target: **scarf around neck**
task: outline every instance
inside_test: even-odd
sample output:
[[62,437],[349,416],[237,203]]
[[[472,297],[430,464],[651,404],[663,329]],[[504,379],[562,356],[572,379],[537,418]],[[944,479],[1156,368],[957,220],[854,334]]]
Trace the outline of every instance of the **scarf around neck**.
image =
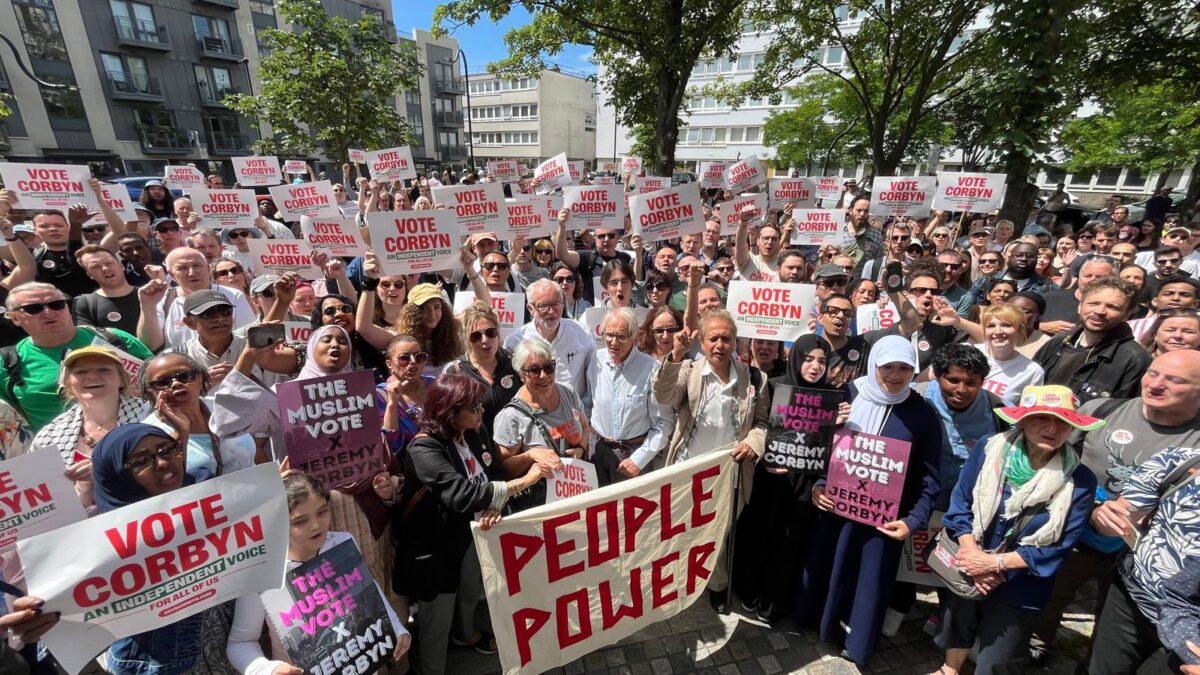
[[997,513],[1001,513],[1006,522],[1012,523],[1026,507],[1040,505],[1049,513],[1049,520],[1034,532],[1019,539],[1018,545],[1039,547],[1051,545],[1061,538],[1071,506],[1074,485],[1072,475],[1080,460],[1069,445],[1065,444],[1026,482],[1019,488],[1013,485],[1008,499],[1001,505],[1000,500],[1006,480],[1006,468],[1011,460],[1010,453],[1026,453],[1023,430],[1018,429],[991,436],[984,448],[985,457],[972,491],[972,534],[980,542]]

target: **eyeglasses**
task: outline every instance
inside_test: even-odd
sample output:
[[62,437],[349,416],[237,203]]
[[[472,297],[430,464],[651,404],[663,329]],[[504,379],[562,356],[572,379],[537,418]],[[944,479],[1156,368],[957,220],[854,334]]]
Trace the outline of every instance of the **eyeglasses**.
[[604,340],[622,343],[627,341],[632,337],[623,333],[604,333],[603,336]]
[[570,283],[574,283],[574,276],[566,276],[564,277],[555,277],[554,280],[557,284],[564,285]]
[[350,314],[354,312],[354,308],[348,305],[341,305],[337,306],[329,306],[324,308],[322,312],[323,316],[332,317],[339,313],[346,314]]
[[483,268],[489,271],[504,271],[509,269],[509,263],[505,262],[487,262],[482,264]]
[[530,376],[539,376],[543,374],[549,376],[554,374],[556,369],[556,362],[551,362],[540,366],[531,366],[526,368],[522,368],[522,372]]
[[398,363],[407,365],[408,363],[413,362],[419,364],[423,364],[427,363],[429,359],[429,353],[422,351],[410,354],[406,353],[395,354],[394,358]]
[[603,233],[595,235],[595,239],[602,240],[614,239],[617,237],[616,233],[610,233]]
[[662,291],[671,289],[671,284],[669,282],[662,281],[655,283],[647,283],[647,290]]
[[535,247],[535,254],[540,255],[548,255],[553,253],[553,250],[549,248],[545,248]]
[[388,289],[398,288],[402,289],[406,286],[406,282],[400,281],[379,281],[378,287],[384,290],[390,290]]
[[735,269],[731,266],[718,266],[713,269],[718,272],[724,274],[728,273],[732,273]]
[[524,252],[528,252],[532,249],[531,245],[526,244],[521,247],[521,251]]
[[895,242],[899,242],[908,241],[912,238],[908,235],[898,235],[890,237],[891,241]]
[[269,287],[256,295],[263,297],[268,298],[275,298],[275,292],[273,287]]
[[962,263],[941,263],[941,266],[946,269],[953,271],[956,271],[962,268]]
[[244,238],[248,238],[252,235],[247,231],[236,231],[234,232],[230,232],[228,236],[229,240]]
[[849,317],[854,310],[850,308],[831,307],[827,307],[824,311],[825,314],[834,317]]
[[564,305],[562,302],[553,302],[551,303],[540,303],[531,305],[538,311],[543,312],[553,310],[561,310]]
[[18,307],[16,310],[31,315],[40,315],[44,310],[48,309],[52,311],[61,311],[67,308],[69,302],[65,299],[51,301],[42,303],[32,303]]
[[131,458],[122,465],[127,470],[133,473],[140,473],[150,468],[160,459],[169,460],[174,457],[181,455],[184,450],[183,446],[178,442],[174,442],[154,448],[150,453]]
[[491,327],[481,330],[473,331],[469,333],[469,341],[472,343],[476,343],[481,342],[484,337],[491,339],[496,339],[499,334],[498,328]]
[[842,278],[837,278],[835,279],[823,279],[818,281],[818,285],[825,288],[843,287],[847,285],[848,281]]
[[244,273],[244,269],[238,265],[230,268],[219,269],[214,272],[217,279]]
[[943,292],[940,288],[920,288],[914,287],[909,289],[909,292],[919,296],[927,293],[933,296],[941,296]]
[[1154,261],[1155,265],[1172,264],[1177,264],[1181,262],[1182,258],[1167,258],[1163,259],[1158,259]]
[[198,318],[205,320],[210,320],[232,316],[233,312],[232,306],[217,306],[209,309],[195,316]]
[[181,384],[189,384],[196,380],[200,373],[194,370],[186,370],[172,374],[163,376],[149,381],[148,383],[151,389],[158,390],[165,390],[172,386],[173,383],[177,382]]
[[999,259],[987,258],[982,258],[978,261],[980,265],[994,265],[999,263]]
[[652,328],[651,331],[654,334],[660,336],[669,334],[673,335],[679,332],[681,328],[677,326],[672,326],[668,327]]
[[84,233],[91,233],[89,234],[101,233],[105,231],[107,227],[101,226],[99,227],[83,227],[81,231]]

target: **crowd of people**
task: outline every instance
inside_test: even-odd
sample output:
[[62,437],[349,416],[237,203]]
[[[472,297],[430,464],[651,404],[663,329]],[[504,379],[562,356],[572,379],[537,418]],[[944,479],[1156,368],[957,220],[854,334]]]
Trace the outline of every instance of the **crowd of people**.
[[[935,212],[925,218],[871,216],[871,196],[850,180],[832,207],[846,212],[838,240],[819,246],[793,246],[791,207],[724,213],[735,194],[704,189],[705,229],[668,241],[646,241],[633,230],[577,229],[564,208],[550,236],[507,240],[485,231],[465,240],[456,269],[419,274],[385,275],[374,253],[343,259],[313,254],[326,278],[312,282],[257,269],[245,243],[251,238],[286,239],[300,234],[264,196],[254,227],[204,230],[189,201],[151,180],[130,223],[109,207],[26,212],[12,190],[0,190],[0,302],[0,446],[5,458],[53,449],[90,516],[259,464],[279,461],[290,517],[289,570],[352,537],[385,598],[397,639],[391,672],[445,673],[450,645],[492,654],[498,649],[485,621],[482,575],[469,530],[546,502],[546,480],[568,458],[590,460],[603,487],[724,447],[742,464],[735,560],[714,564],[707,597],[716,611],[736,609],[770,623],[791,616],[861,666],[912,610],[917,588],[896,578],[903,544],[940,514],[944,536],[934,538],[951,574],[929,625],[946,657],[938,675],[954,675],[972,658],[976,673],[1020,673],[1053,651],[1064,610],[1088,583],[1098,584],[1094,638],[1080,670],[1090,673],[1200,672],[1200,313],[1200,223],[1165,214],[1132,223],[1120,198],[1080,229],[1057,220],[1055,199],[1018,224],[988,214]],[[763,465],[772,391],[781,385],[844,391],[837,426],[912,444],[897,519],[875,528],[836,514],[823,477],[802,477]],[[373,372],[387,469],[354,485],[333,488],[289,467],[278,411],[277,385],[362,370]],[[97,672],[299,674],[276,639],[264,639],[263,603],[251,596],[117,642],[94,665]],[[725,300],[734,280],[813,285],[816,299],[803,335],[789,343],[741,337]],[[494,180],[488,175],[441,176],[388,184],[348,175],[334,191],[346,219],[377,211],[435,209],[431,186]],[[0,660],[2,672],[54,673],[54,658],[36,645],[57,619],[35,596],[9,597]],[[308,339],[253,345],[247,330],[277,322],[305,322],[312,328]],[[524,293],[524,315],[506,335],[490,294]],[[890,308],[898,320],[885,327],[864,326],[873,309]],[[583,319],[593,306],[607,309],[594,332]],[[503,186],[509,195],[532,190],[524,180]],[[452,310],[460,293],[474,297],[459,314]]]

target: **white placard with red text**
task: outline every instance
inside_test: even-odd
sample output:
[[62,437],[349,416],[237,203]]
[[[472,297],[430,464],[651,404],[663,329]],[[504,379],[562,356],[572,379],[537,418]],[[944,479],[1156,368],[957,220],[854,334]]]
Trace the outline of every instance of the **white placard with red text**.
[[561,153],[538,165],[535,171],[531,186],[537,194],[547,194],[565,186],[572,184],[572,180],[568,161],[565,153]]
[[671,177],[649,176],[637,176],[635,182],[635,192],[638,194],[644,194],[668,189],[671,185]]
[[154,630],[242,596],[282,586],[288,543],[288,512],[277,465],[269,462],[158,495],[17,543],[18,554],[24,566],[29,594],[45,599],[44,612],[61,612],[61,620],[41,639],[68,673],[78,673],[116,639]]
[[842,193],[842,183],[840,177],[836,176],[820,177],[812,178],[815,184],[816,197],[821,200],[832,200],[837,201],[841,199]]
[[458,223],[465,233],[472,234],[488,231],[497,231],[504,227],[507,218],[502,185],[496,182],[467,185],[442,186],[431,188],[434,202],[444,206],[457,216]]
[[238,227],[255,228],[255,221],[259,215],[254,190],[242,189],[225,189],[211,190],[203,188],[194,188],[190,193],[194,212],[201,216],[199,226],[211,229],[225,229]]
[[290,222],[299,220],[303,217],[339,217],[340,213],[329,179],[321,181],[284,185],[269,188],[270,195],[284,220]]
[[55,452],[33,452],[0,462],[0,551],[14,546],[19,539],[25,539],[86,519],[85,512],[71,480],[65,477],[62,458]]
[[642,167],[642,162],[640,158],[634,157],[621,157],[621,173],[636,173],[640,171]]
[[[97,335],[90,345],[95,346],[103,347],[114,353],[119,361],[122,367],[129,376],[131,382],[136,382],[141,369],[145,362],[144,360],[135,356]],[[110,314],[109,320],[114,320]],[[60,380],[63,375],[60,371]],[[62,386],[61,380],[59,385]]]
[[167,165],[164,171],[164,181],[168,188],[176,188],[190,193],[193,189],[206,187],[204,174],[195,167],[190,165],[176,166]]
[[595,229],[600,228],[623,232],[625,209],[624,192],[621,186],[611,185],[590,185],[586,186],[567,186],[563,192],[563,206],[572,212],[567,224],[570,230]]
[[845,219],[845,211],[838,209],[794,209],[791,215],[793,226],[790,244],[795,245],[813,245],[832,244],[836,245],[840,243]]
[[773,178],[769,180],[767,193],[769,202],[772,207],[781,208],[785,205],[790,204],[797,208],[810,207],[815,204],[815,186],[810,178],[800,177],[796,178]]
[[724,180],[725,188],[735,193],[739,193],[756,186],[768,182],[765,170],[755,154],[747,158],[730,165],[727,169]]
[[357,164],[366,163],[366,151],[359,149],[349,149],[347,150],[349,162]]
[[591,462],[582,459],[562,458],[562,469],[555,470],[546,480],[546,505],[593,491],[599,488],[596,466]]
[[700,162],[698,169],[699,183],[702,188],[715,189],[720,189],[724,188],[724,184],[725,174],[728,168],[729,164],[725,162]]
[[509,675],[541,673],[575,660],[677,614],[701,597],[725,543],[732,502],[733,482],[738,474],[727,446],[685,461],[565,500],[513,514],[485,532],[476,524],[471,525],[503,671]]
[[646,242],[650,242],[678,237],[684,234],[704,232],[705,221],[697,183],[688,183],[677,187],[651,193],[630,196],[629,202],[633,234],[640,234]]
[[411,150],[407,145],[383,150],[366,151],[365,156],[365,162],[368,166],[371,178],[380,181],[391,181],[413,179],[417,178]]
[[405,274],[453,269],[459,266],[460,251],[466,236],[452,211],[443,210],[372,212],[365,214],[373,252],[377,255],[382,275]]
[[12,163],[0,163],[0,176],[6,188],[15,192],[18,200],[15,208],[32,210],[45,209],[59,210],[65,215],[69,206],[76,203],[95,204],[95,196],[89,185],[91,174],[90,167],[86,165],[38,164]]
[[808,332],[808,320],[814,316],[813,309],[816,303],[815,286],[811,284],[734,280],[729,283],[726,307],[735,319],[739,338],[753,338],[783,341],[791,341]]
[[[133,206],[134,202],[130,196],[127,187],[122,184],[102,184],[101,189],[101,195],[105,202],[116,212],[123,222],[135,222],[139,219]],[[92,206],[96,202],[94,193],[92,193],[87,203]],[[103,220],[102,214],[98,219]]]
[[596,185],[619,185],[618,180],[616,177],[608,175],[596,175],[592,182]]
[[575,184],[579,184],[585,176],[586,166],[586,162],[583,160],[568,160],[568,166],[572,182]]
[[300,218],[302,234],[313,250],[322,251],[333,257],[354,257],[365,254],[368,247],[362,237],[360,229],[355,220],[340,217],[326,218],[311,218],[306,216]]
[[311,323],[307,321],[285,321],[281,323],[284,327],[284,337],[286,341],[307,343],[313,331]]
[[1006,174],[997,174],[946,172],[937,172],[937,187],[931,208],[945,210],[984,213],[999,209],[1002,205],[1006,189]]
[[757,209],[758,215],[749,224],[762,224],[762,215],[766,212],[767,204],[767,196],[763,193],[737,195],[732,199],[720,203],[721,235],[735,235],[740,223],[740,213],[745,206],[752,206]]
[[259,187],[277,185],[283,182],[283,175],[280,169],[278,158],[274,156],[258,156],[238,157],[231,157],[237,182],[241,187]]
[[302,175],[307,173],[308,169],[306,162],[303,160],[285,160],[283,167],[285,173],[291,175]]
[[882,307],[877,303],[864,303],[856,309],[856,324],[857,334],[861,335],[869,331],[888,328],[900,321],[900,316],[893,305],[889,303]]
[[546,215],[547,224],[553,232],[558,226],[558,214],[564,206],[564,198],[560,195],[545,196],[535,197],[535,203],[541,203]]
[[924,218],[930,215],[937,179],[932,176],[876,176],[873,181],[869,213],[873,215],[898,216],[906,216],[914,218]]
[[513,160],[489,160],[487,163],[487,170],[497,182],[517,182],[520,178],[520,173],[517,162]]
[[247,240],[248,252],[252,259],[253,268],[259,274],[270,273],[281,275],[289,272],[297,274],[301,279],[314,280],[323,279],[324,275],[322,269],[312,263],[312,248],[306,240],[294,239],[285,240],[279,239],[252,239]]
[[498,229],[497,234],[501,239],[510,241],[522,236],[528,239],[532,239],[551,236],[557,221],[547,217],[547,200],[541,196],[530,200],[528,195],[520,195],[511,199],[506,199],[505,203],[507,218],[505,226]]
[[[500,323],[499,329],[502,341],[524,325],[525,307],[525,293],[490,292],[492,308],[496,313]],[[455,315],[460,315],[469,307],[476,302],[476,295],[468,289],[455,294],[453,309]]]

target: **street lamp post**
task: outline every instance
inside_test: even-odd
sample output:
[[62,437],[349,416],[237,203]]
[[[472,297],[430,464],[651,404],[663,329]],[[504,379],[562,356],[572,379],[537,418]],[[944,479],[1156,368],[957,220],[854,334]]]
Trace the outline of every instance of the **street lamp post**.
[[0,38],[12,51],[14,60],[21,71],[34,82],[40,86],[53,89],[63,89],[69,91],[75,91],[79,89],[76,86],[62,83],[54,83],[45,81],[38,78],[23,61],[16,46],[7,36],[0,34]]
[[464,82],[464,86],[466,98],[466,107],[465,114],[467,122],[469,155],[472,171],[477,171],[475,160],[473,144],[473,129],[470,112],[471,110],[471,100],[469,84],[469,66],[467,58],[463,50],[459,47],[457,58],[448,60],[450,64],[457,65],[458,60],[462,62],[463,66]]

